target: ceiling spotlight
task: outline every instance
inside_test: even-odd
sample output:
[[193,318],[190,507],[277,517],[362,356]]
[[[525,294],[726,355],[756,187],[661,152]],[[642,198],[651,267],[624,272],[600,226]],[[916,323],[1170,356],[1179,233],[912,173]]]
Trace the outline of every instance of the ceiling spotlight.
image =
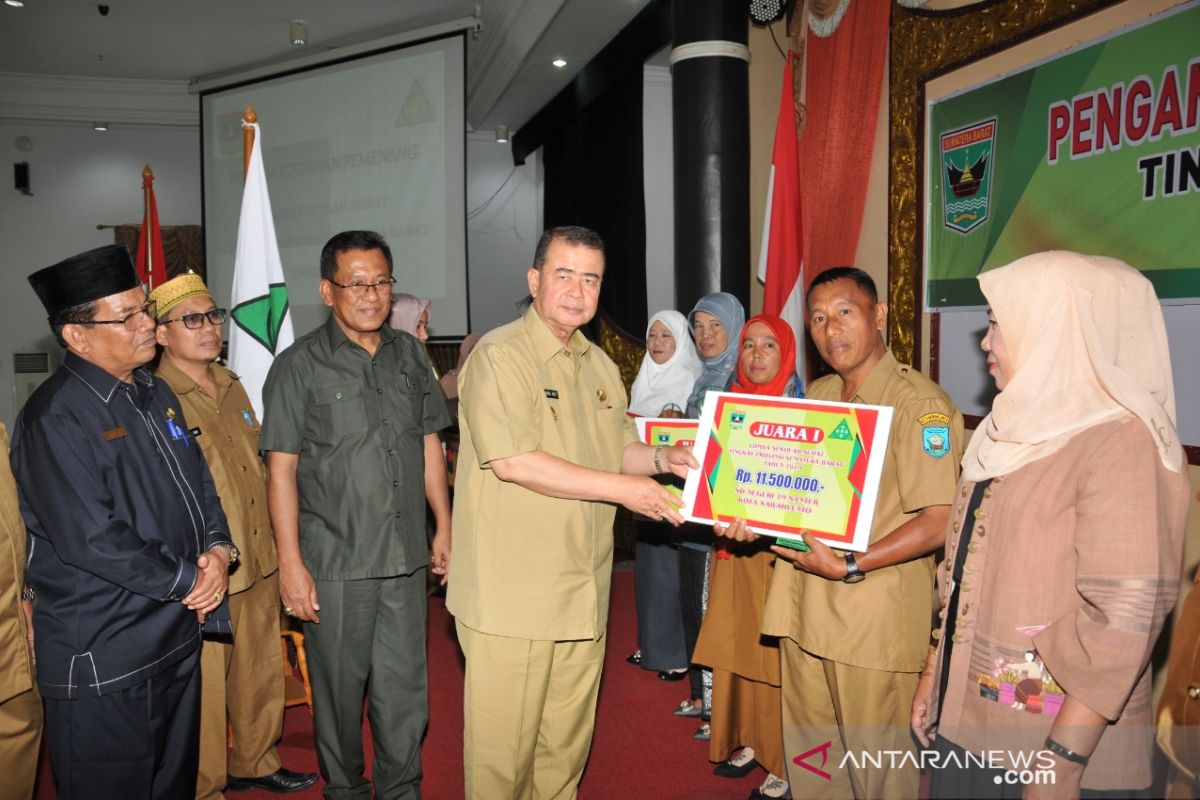
[[495,130],[495,141],[498,143],[505,143],[509,141],[509,133],[506,125],[498,125]]
[[18,8],[24,7],[24,3],[23,0],[4,0],[5,4],[11,7]]
[[749,6],[751,19],[756,24],[769,24],[781,18],[784,14],[789,0],[750,0]]
[[289,39],[291,44],[295,46],[305,46],[308,42],[308,29],[306,21],[302,20],[291,20],[289,27]]
[[561,58],[556,59],[551,62],[553,66],[561,69],[567,65],[567,61]]
[[110,125],[106,122],[93,122],[93,130],[100,132],[108,131]]

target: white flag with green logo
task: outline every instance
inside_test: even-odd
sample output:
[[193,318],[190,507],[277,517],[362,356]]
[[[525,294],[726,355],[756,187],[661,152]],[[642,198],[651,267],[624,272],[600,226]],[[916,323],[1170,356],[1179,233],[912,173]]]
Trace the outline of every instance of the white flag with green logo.
[[231,302],[230,367],[240,378],[260,421],[262,417],[262,387],[275,355],[287,348],[294,340],[286,287],[275,232],[261,149],[261,129],[253,123],[256,132],[245,182],[239,224]]

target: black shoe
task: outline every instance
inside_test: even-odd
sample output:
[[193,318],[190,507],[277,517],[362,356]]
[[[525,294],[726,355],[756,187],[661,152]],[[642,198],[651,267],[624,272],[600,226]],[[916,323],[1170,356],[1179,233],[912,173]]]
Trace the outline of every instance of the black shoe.
[[671,682],[676,682],[682,680],[687,677],[688,674],[686,669],[677,671],[665,670],[658,671],[657,675],[660,680]]
[[298,773],[282,767],[273,773],[258,777],[242,777],[228,776],[227,790],[237,792],[259,789],[274,793],[291,793],[300,791],[314,784],[318,777],[318,773]]
[[640,665],[642,658],[642,653],[640,649],[637,649],[626,658],[627,663],[637,666]]
[[[743,778],[759,766],[755,758],[751,757],[742,763],[735,763],[735,759],[731,759],[721,763],[716,766],[713,771],[715,775],[722,777],[735,778]],[[739,751],[735,757],[740,756],[742,751]]]

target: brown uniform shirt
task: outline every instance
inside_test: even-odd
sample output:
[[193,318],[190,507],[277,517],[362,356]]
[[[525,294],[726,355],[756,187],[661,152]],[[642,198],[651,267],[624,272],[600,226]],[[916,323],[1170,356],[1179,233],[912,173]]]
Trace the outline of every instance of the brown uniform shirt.
[[0,703],[33,688],[33,667],[27,641],[26,621],[20,597],[23,588],[26,563],[26,530],[20,513],[16,484],[8,458],[9,437],[6,426],[0,423],[0,453],[3,457],[0,467]]
[[627,414],[626,392],[615,364],[577,331],[564,348],[532,308],[523,317],[484,336],[459,374],[461,444],[456,479],[453,527],[454,548],[446,607],[461,623],[482,633],[536,640],[597,640],[606,628],[611,578],[614,506],[606,503],[553,498],[496,478],[489,462],[539,450],[592,469],[619,472],[625,446],[637,438]]
[[[1081,779],[1085,790],[1139,789],[1151,785],[1153,760],[1150,655],[1177,593],[1182,545],[1189,503],[1188,474],[1165,469],[1146,425],[1130,416],[1091,427],[1071,438],[1061,451],[992,480],[974,517],[965,518],[974,483],[964,480],[959,489],[947,543],[947,564],[953,564],[962,530],[972,530],[959,591],[958,611],[945,698],[933,698],[931,708],[941,707],[939,735],[968,750],[1039,751],[1067,694],[1114,722],[1103,734]],[[949,572],[942,568],[938,575],[942,598],[947,598]],[[940,668],[933,677],[935,692],[941,681]]]
[[250,588],[259,578],[271,575],[277,570],[277,558],[267,504],[265,466],[258,452],[259,425],[245,391],[235,374],[219,364],[211,364],[210,370],[217,389],[216,399],[203,392],[197,383],[165,359],[155,373],[177,394],[189,425],[200,430],[193,438],[201,446],[228,521],[233,542],[240,552],[240,561],[229,575],[229,592],[233,594]]
[[[869,572],[863,581],[851,585],[806,573],[781,560],[776,565],[763,622],[762,633],[789,638],[815,656],[859,667],[898,672],[920,672],[927,658],[933,593],[934,560],[932,555]],[[962,415],[942,388],[914,369],[895,360],[889,350],[874,367],[851,402],[893,407],[894,413],[869,542],[879,540],[929,506],[952,504],[964,444]],[[807,392],[808,399],[840,401],[844,382],[835,374],[815,381]]]

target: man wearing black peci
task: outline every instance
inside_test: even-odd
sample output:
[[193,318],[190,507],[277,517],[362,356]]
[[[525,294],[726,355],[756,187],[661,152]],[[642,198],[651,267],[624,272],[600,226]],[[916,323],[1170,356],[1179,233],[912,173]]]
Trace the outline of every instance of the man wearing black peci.
[[94,249],[34,273],[28,279],[47,311],[52,332],[68,352],[62,366],[31,397],[18,418],[13,437],[12,461],[29,538],[27,581],[36,594],[34,621],[39,687],[45,700],[45,728],[60,798],[191,798],[196,779],[199,687],[198,657],[202,624],[229,630],[225,599],[229,564],[237,558],[209,471],[172,391],[141,367],[155,355],[155,310],[147,301],[126,247],[119,245]]

